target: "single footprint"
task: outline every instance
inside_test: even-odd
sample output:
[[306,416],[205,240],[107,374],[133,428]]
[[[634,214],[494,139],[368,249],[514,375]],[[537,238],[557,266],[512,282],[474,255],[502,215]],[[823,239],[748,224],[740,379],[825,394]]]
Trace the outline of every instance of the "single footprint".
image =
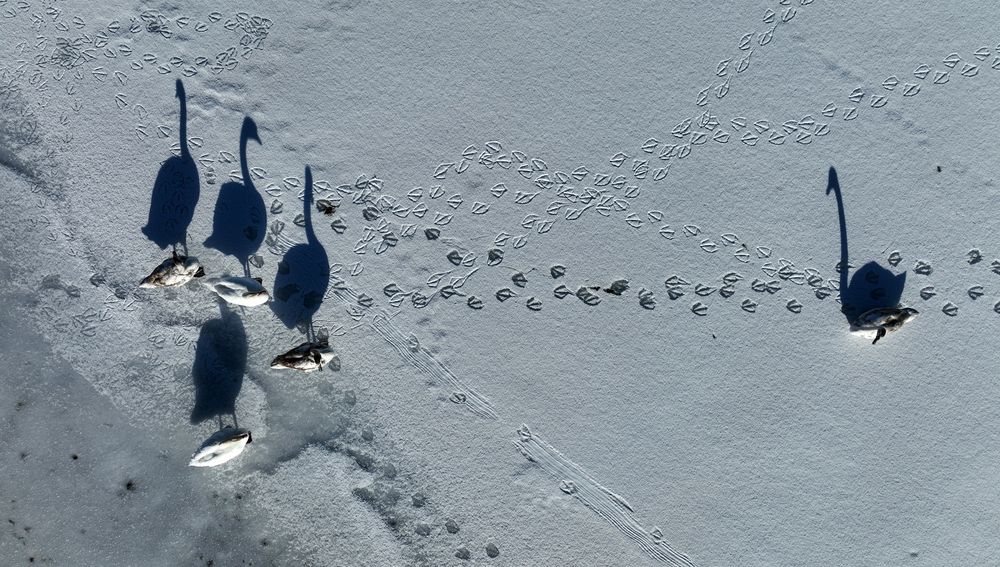
[[498,557],[500,553],[498,548],[494,543],[490,543],[486,545],[486,552],[488,557],[493,558]]
[[639,291],[639,302],[640,306],[647,310],[651,310],[655,309],[656,303],[654,293],[644,288]]
[[513,290],[507,288],[502,288],[496,292],[495,296],[498,301],[503,302],[517,295]]
[[622,279],[613,282],[608,288],[604,288],[603,291],[607,293],[619,296],[625,291],[629,289],[629,285],[628,280]]

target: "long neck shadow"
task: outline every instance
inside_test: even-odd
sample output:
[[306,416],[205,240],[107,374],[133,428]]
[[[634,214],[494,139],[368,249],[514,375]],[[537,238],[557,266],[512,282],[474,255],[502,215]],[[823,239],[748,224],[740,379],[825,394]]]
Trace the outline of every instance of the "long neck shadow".
[[263,198],[254,186],[247,158],[247,145],[249,140],[260,142],[255,122],[248,115],[244,120],[240,135],[239,154],[241,165],[242,183],[228,182],[221,186],[214,210],[212,234],[205,240],[205,246],[235,257],[239,260],[246,276],[250,275],[249,258],[256,253],[263,241],[266,229],[267,216]]
[[191,423],[197,424],[209,419],[231,416],[235,424],[235,406],[247,368],[247,338],[242,320],[238,314],[229,309],[226,303],[220,300],[219,304],[221,317],[208,322],[202,327],[196,347],[195,359],[192,370],[193,383],[195,390],[195,402],[190,418]]
[[147,223],[141,230],[148,239],[163,249],[181,244],[187,253],[187,231],[196,208],[200,192],[198,171],[189,149],[187,138],[187,117],[186,94],[182,81],[176,80],[175,93],[179,103],[179,142],[181,155],[168,158],[161,166],[153,186]]
[[180,115],[179,120],[179,141],[182,159],[190,159],[190,152],[187,131],[187,116],[186,93],[182,82],[179,78],[176,82],[176,95],[179,100],[180,109],[179,110]]
[[305,174],[306,181],[303,201],[305,224],[306,242],[294,246],[287,251],[279,264],[273,290],[273,298],[270,304],[272,310],[288,328],[299,326],[305,330],[307,335],[311,335],[312,319],[320,306],[329,284],[329,261],[325,249],[317,239],[312,222],[313,186],[311,168],[306,167]]
[[831,167],[828,174],[827,194],[834,193],[837,203],[840,234],[840,261],[838,265],[841,309],[849,324],[854,322],[858,316],[869,310],[884,307],[895,307],[899,304],[905,284],[906,273],[895,274],[875,261],[870,261],[855,271],[848,280],[848,273],[850,269],[845,209],[842,191],[835,168]]
[[848,240],[846,222],[846,217],[843,199],[838,177],[835,168],[831,167],[828,173],[828,183],[826,193],[829,195],[832,191],[835,195],[838,210],[838,214],[840,238],[840,260],[838,267],[839,279],[841,294],[848,288],[848,275],[849,265]]

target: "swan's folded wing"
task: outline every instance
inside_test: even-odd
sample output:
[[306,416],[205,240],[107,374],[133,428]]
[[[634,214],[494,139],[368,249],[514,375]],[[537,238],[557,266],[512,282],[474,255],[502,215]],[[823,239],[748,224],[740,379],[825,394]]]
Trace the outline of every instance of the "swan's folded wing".
[[209,438],[194,454],[189,462],[189,466],[200,467],[210,467],[225,463],[242,453],[251,436],[248,431],[228,429],[218,432]]

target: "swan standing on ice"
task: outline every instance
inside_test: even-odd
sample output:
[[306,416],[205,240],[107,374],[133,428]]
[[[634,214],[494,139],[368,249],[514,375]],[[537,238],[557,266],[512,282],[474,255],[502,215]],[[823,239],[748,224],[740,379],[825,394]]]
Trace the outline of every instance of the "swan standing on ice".
[[237,276],[207,278],[203,283],[225,301],[232,304],[248,307],[253,307],[265,304],[269,301],[270,297],[267,291],[263,286],[261,278],[252,278]]
[[849,323],[851,332],[874,339],[872,344],[877,343],[885,334],[899,329],[905,323],[917,316],[917,310],[899,307],[907,273],[895,274],[872,260],[855,271],[848,282],[849,259],[846,220],[842,192],[836,170],[831,166],[828,172],[827,194],[833,193],[837,201],[840,236],[839,292],[842,312]]
[[197,258],[180,255],[175,250],[170,258],[161,263],[138,285],[141,288],[175,287],[184,285],[194,278],[202,278],[205,274],[204,270],[200,265]]
[[885,307],[868,310],[852,322],[851,331],[864,336],[875,336],[872,345],[876,343],[889,332],[893,332],[900,329],[905,323],[916,317],[918,311],[912,308],[896,307]]
[[271,364],[271,368],[284,368],[302,371],[307,373],[319,370],[334,360],[335,356],[326,339],[321,339],[316,342],[305,342],[287,352],[276,357]]
[[247,444],[252,443],[252,437],[249,430],[237,428],[224,428],[208,438],[194,454],[189,462],[189,466],[196,467],[213,467],[228,462],[243,452]]

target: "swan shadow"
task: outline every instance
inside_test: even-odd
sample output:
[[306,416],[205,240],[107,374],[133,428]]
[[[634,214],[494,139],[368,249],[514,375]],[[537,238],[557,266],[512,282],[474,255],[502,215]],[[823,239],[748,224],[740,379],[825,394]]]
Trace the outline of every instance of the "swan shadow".
[[840,261],[837,267],[839,278],[841,309],[849,324],[854,323],[860,315],[872,309],[887,307],[897,307],[900,303],[906,279],[906,272],[895,274],[874,260],[866,263],[854,272],[848,281],[848,272],[850,268],[846,219],[842,191],[835,168],[830,166],[826,194],[834,193],[837,202],[840,232]]
[[179,128],[181,156],[171,156],[161,165],[153,186],[147,223],[141,230],[144,235],[161,249],[172,247],[176,251],[177,244],[181,244],[186,256],[187,252],[187,231],[192,219],[199,197],[200,190],[198,169],[189,150],[187,139],[187,119],[186,94],[182,81],[178,79],[176,83],[176,96],[179,100],[180,109]]
[[304,330],[309,340],[316,339],[312,323],[313,317],[319,308],[329,285],[330,267],[326,251],[315,235],[312,223],[313,188],[311,169],[307,166],[305,172],[304,210],[306,237],[306,242],[295,245],[287,250],[278,266],[277,272],[272,290],[272,300],[269,305],[275,314],[287,328],[299,327]]
[[236,312],[232,311],[224,301],[219,300],[221,316],[203,325],[198,339],[192,373],[193,383],[195,390],[195,402],[189,419],[193,425],[217,417],[221,429],[223,415],[231,416],[236,426],[235,406],[247,368],[248,342],[242,319]]
[[265,238],[267,216],[264,201],[253,183],[246,157],[246,146],[250,139],[260,143],[256,124],[248,115],[244,120],[239,141],[242,183],[232,181],[224,183],[220,188],[214,210],[212,234],[203,242],[205,246],[234,257],[239,260],[244,270],[244,276],[250,277],[249,260],[257,251]]

